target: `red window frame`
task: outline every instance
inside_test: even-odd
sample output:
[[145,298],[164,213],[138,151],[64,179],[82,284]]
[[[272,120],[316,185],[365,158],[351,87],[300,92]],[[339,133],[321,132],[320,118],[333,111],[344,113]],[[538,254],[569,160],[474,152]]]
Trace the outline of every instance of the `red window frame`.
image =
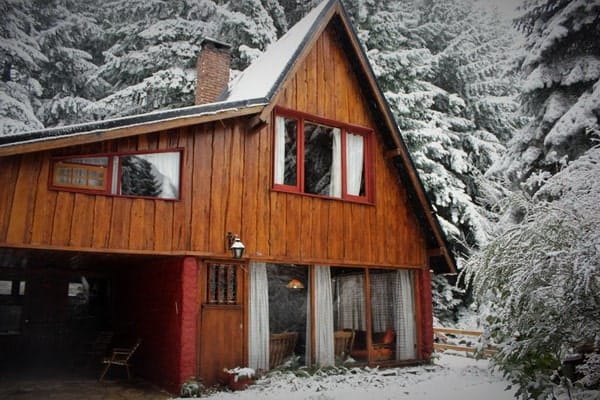
[[[53,190],[91,194],[96,194],[117,197],[151,199],[169,201],[180,201],[182,192],[184,156],[183,148],[173,148],[169,149],[121,152],[111,152],[91,154],[77,154],[66,156],[51,157],[48,184],[49,189]],[[121,188],[121,182],[120,178],[122,171],[122,166],[120,162],[118,163],[116,177],[113,170],[114,161],[115,157],[121,157],[133,155],[155,154],[168,153],[175,153],[177,151],[180,155],[178,193],[177,198],[166,198],[150,196],[132,195],[126,195],[120,194]],[[58,163],[72,159],[99,158],[108,157],[104,189],[100,190],[88,189],[71,185],[62,185],[54,183],[55,169]],[[116,193],[112,193],[112,187],[113,179],[117,179]]]
[[[273,144],[276,140],[276,117],[282,117],[296,120],[296,139],[297,143],[296,150],[296,186],[275,183],[273,173],[273,190],[301,194],[309,196],[371,204],[374,200],[374,172],[372,152],[373,130],[366,127],[333,120],[300,111],[279,107],[275,107],[273,115]],[[341,146],[341,178],[342,192],[341,197],[328,196],[304,192],[304,125],[305,121],[333,128],[340,128]],[[363,168],[365,196],[351,195],[347,193],[347,162],[346,145],[348,133],[364,136],[364,153]],[[273,150],[272,168],[275,168],[275,155]]]

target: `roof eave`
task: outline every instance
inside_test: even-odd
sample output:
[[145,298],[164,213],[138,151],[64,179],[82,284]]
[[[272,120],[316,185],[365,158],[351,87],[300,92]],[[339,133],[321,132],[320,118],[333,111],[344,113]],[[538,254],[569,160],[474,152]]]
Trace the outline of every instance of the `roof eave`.
[[143,115],[59,128],[30,132],[15,136],[15,141],[0,144],[0,157],[55,149],[62,147],[92,143],[101,141],[121,138],[214,121],[257,114],[261,112],[268,103],[265,99],[256,99],[244,104],[229,103],[217,104],[208,104],[204,106],[181,109],[169,112],[153,113]]

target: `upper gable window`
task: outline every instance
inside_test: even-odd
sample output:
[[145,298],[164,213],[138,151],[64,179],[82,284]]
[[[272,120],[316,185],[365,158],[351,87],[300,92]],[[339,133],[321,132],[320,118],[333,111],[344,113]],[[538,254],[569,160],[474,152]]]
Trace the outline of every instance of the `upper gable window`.
[[302,113],[278,108],[276,112],[275,121],[274,187],[278,189],[328,197],[367,202],[372,198],[369,179],[371,169],[369,151],[369,144],[372,133],[367,128],[359,127],[328,120]]
[[150,153],[120,154],[108,154],[89,156],[65,157],[53,160],[51,174],[51,188],[62,189],[123,196],[148,197],[166,199],[178,199],[180,195],[180,180],[181,150]]

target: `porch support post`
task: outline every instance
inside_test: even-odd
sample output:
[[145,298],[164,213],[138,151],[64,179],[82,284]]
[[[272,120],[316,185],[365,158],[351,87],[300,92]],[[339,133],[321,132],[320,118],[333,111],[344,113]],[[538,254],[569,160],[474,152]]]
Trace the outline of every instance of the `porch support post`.
[[185,257],[182,262],[181,279],[181,285],[182,292],[180,310],[181,343],[180,352],[179,385],[192,377],[196,376],[196,354],[197,356],[196,341],[197,334],[196,329],[196,320],[198,312],[197,286],[198,272],[198,263],[196,258],[192,257]]
[[422,360],[429,360],[433,353],[433,312],[432,297],[431,276],[432,272],[428,269],[421,269],[418,274],[418,282],[420,295],[421,329],[421,348],[419,352]]

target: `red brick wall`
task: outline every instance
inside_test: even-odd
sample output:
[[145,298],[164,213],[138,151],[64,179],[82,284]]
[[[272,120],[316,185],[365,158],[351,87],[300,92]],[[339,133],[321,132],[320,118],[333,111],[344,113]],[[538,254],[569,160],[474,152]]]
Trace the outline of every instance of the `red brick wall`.
[[196,346],[197,330],[196,318],[199,306],[197,284],[197,260],[192,257],[188,257],[183,260],[182,277],[181,326],[180,339],[181,346],[180,367],[179,379],[181,383],[196,375]]
[[422,339],[420,352],[422,359],[427,360],[430,358],[433,353],[433,310],[432,299],[431,272],[428,270],[421,270],[418,275],[420,295],[421,317],[421,329]]
[[194,258],[185,258],[150,262],[124,266],[115,285],[115,303],[121,340],[134,340],[136,336],[142,338],[142,343],[134,359],[134,374],[141,376],[157,384],[173,393],[178,393],[181,383],[195,374],[195,318],[197,305],[196,298],[196,263]]
[[225,47],[220,44],[205,40],[203,43],[202,48],[197,60],[197,70],[196,97],[195,104],[204,104],[214,102],[227,87],[229,80],[230,57],[229,48]]

